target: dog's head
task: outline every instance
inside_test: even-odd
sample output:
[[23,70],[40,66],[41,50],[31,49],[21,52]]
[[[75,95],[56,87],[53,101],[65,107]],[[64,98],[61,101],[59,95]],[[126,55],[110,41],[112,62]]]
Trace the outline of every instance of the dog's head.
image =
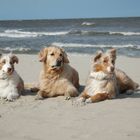
[[14,69],[14,64],[17,63],[18,63],[18,59],[17,56],[16,56],[11,53],[9,54],[0,54],[0,71],[2,75],[11,75],[13,73]]
[[101,51],[97,52],[97,53],[93,59],[92,60],[92,71],[97,72],[103,72],[107,74],[107,73],[111,73],[110,74],[114,72],[115,65],[116,55],[116,49],[111,49],[109,50],[104,53]]
[[69,61],[67,57],[67,55],[63,49],[56,46],[49,46],[49,47],[42,49],[39,54],[39,58],[40,62],[43,62],[48,69],[53,70],[58,70],[62,68],[64,64],[65,63],[69,63]]

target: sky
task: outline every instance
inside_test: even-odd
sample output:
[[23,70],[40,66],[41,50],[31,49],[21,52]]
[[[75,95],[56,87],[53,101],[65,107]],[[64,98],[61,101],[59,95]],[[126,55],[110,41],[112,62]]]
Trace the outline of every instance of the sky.
[[114,17],[131,17],[140,16],[140,0],[0,0],[0,20],[12,20],[19,19],[17,20],[28,19],[59,19],[78,18],[93,18]]

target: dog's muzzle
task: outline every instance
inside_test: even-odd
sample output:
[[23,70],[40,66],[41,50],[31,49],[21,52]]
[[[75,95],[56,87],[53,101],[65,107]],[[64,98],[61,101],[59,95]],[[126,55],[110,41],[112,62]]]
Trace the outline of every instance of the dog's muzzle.
[[62,65],[62,61],[61,60],[57,60],[55,65],[52,65],[52,68],[60,68]]
[[12,71],[12,68],[7,68],[7,73],[12,73],[13,69]]
[[114,68],[115,70],[114,66],[109,66],[107,69],[107,71],[111,73],[114,72]]

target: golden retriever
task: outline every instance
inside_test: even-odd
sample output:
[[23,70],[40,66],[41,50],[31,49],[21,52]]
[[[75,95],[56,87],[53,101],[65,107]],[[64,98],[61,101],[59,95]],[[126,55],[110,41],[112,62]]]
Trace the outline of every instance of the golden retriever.
[[77,102],[81,103],[84,102],[89,103],[101,101],[108,99],[116,98],[116,96],[120,93],[126,92],[129,90],[133,90],[137,89],[139,85],[136,83],[130,78],[122,71],[118,69],[115,68],[116,53],[116,49],[112,49],[104,53],[102,51],[98,52],[94,58],[93,58],[91,66],[91,71],[85,88]]
[[66,97],[66,100],[70,99],[72,97],[78,96],[78,90],[77,90],[79,87],[79,76],[77,71],[68,64],[69,62],[67,55],[63,49],[53,45],[43,49],[43,50],[40,51],[39,55],[39,59],[43,64],[43,68],[40,74],[39,87],[39,91],[38,91],[36,99],[41,99],[45,98],[58,96],[63,95]]

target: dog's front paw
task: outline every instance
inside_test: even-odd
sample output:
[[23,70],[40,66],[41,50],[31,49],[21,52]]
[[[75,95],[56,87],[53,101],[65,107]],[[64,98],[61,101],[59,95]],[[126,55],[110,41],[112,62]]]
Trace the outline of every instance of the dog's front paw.
[[45,91],[41,90],[40,89],[35,97],[35,100],[43,100],[44,99],[43,95],[45,94]]
[[35,97],[35,100],[43,100],[44,98],[39,94],[38,93]]
[[73,105],[76,106],[84,106],[85,104],[85,99],[82,97],[79,98],[73,102]]
[[11,93],[7,96],[6,101],[14,102],[12,101],[15,101],[19,96],[19,94],[17,93]]
[[82,103],[80,102],[85,102],[85,98],[81,97],[77,99],[77,102]]
[[127,95],[132,95],[134,92],[134,90],[128,90],[124,93]]
[[70,96],[66,96],[65,99],[66,100],[70,100],[72,98]]
[[2,94],[0,98],[2,100],[7,98],[7,94]]
[[92,103],[92,99],[91,98],[87,98],[89,99],[86,99],[85,103],[87,104]]
[[8,97],[4,100],[11,102],[12,102],[16,99],[13,99],[12,97]]

